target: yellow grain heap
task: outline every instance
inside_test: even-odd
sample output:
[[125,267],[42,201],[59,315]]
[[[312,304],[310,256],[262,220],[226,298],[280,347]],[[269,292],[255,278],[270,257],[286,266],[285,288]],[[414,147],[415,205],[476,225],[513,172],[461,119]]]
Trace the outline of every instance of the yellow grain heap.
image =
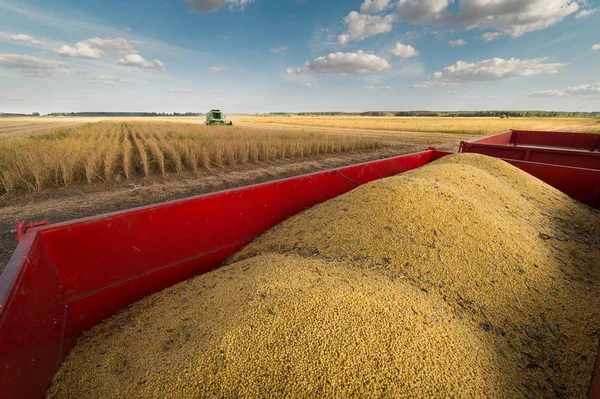
[[231,260],[232,264],[180,284],[142,300],[83,335],[54,380],[47,397],[395,397],[583,397],[589,384],[600,326],[600,272],[600,213],[578,203],[543,183],[501,161],[475,155],[450,156],[417,170],[369,184],[293,217],[258,238]]
[[393,279],[402,278],[434,295],[441,295],[456,314],[493,337],[498,356],[509,360],[509,368],[503,372],[524,375],[520,388],[526,396],[564,396],[583,397],[588,387],[594,360],[600,326],[600,296],[598,290],[600,279],[600,214],[527,174],[500,160],[473,154],[463,154],[444,158],[417,170],[368,184],[289,219],[257,239],[238,254],[234,259],[270,252],[294,253],[340,261],[362,268],[372,268]]
[[272,254],[252,258],[184,282],[143,300],[85,334],[57,375],[48,396],[52,398],[163,397],[324,397],[337,398],[347,396],[429,397],[498,395],[509,388],[502,380],[494,360],[493,351],[484,334],[474,331],[451,314],[441,298],[431,296],[404,281],[393,281],[372,271],[353,269],[334,262]]

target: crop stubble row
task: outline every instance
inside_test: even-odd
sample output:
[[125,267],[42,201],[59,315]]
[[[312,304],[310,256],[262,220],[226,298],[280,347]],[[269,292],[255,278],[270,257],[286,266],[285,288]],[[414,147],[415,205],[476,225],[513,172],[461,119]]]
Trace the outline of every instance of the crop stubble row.
[[18,191],[38,191],[47,187],[61,187],[80,182],[95,183],[155,175],[166,177],[170,174],[197,173],[202,170],[261,162],[315,156],[323,154],[370,150],[380,148],[385,144],[373,139],[326,134],[277,131],[264,132],[258,129],[231,127],[216,129],[198,125],[166,123],[115,123],[106,122],[53,131],[48,133],[0,143],[0,193],[10,193]]

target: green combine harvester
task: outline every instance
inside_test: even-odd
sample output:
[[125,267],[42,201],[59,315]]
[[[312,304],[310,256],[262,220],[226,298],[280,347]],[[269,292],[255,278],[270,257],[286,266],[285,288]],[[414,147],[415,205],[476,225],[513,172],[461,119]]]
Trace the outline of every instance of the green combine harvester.
[[232,121],[226,121],[225,119],[225,115],[219,110],[210,110],[206,115],[206,125],[209,126],[220,126],[229,125],[229,126],[233,125]]

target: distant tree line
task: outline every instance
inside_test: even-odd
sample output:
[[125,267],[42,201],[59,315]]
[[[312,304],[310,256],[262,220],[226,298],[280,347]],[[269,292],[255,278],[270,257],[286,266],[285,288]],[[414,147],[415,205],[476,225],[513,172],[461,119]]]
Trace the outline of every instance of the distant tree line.
[[529,117],[552,118],[571,118],[600,117],[600,112],[572,112],[550,111],[534,111],[536,110],[526,111],[493,110],[491,111],[453,111],[449,112],[443,111],[371,111],[358,113],[336,112],[313,112],[291,113],[283,113],[277,112],[267,114],[270,116],[289,116],[293,115],[300,116],[366,116],[409,117],[499,117],[503,118],[512,117]]
[[190,112],[184,113],[176,113],[178,112],[170,113],[144,112],[69,112],[64,113],[56,112],[47,114],[47,116],[65,116],[74,117],[78,116],[91,117],[152,117],[175,116],[198,116],[203,115],[200,113],[194,113]]
[[30,114],[12,113],[1,113],[0,111],[0,117],[12,117],[35,116],[40,116],[40,113],[36,112]]

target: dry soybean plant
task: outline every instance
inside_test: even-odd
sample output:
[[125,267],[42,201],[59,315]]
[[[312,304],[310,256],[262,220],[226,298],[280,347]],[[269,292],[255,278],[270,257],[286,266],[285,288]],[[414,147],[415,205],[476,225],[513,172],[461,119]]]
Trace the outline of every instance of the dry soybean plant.
[[41,190],[45,188],[68,186],[77,183],[90,184],[151,176],[155,175],[165,177],[211,170],[260,162],[270,162],[282,159],[294,159],[333,153],[375,150],[385,145],[376,139],[315,132],[305,132],[238,127],[214,128],[201,125],[159,122],[135,122],[127,123],[103,122],[68,128],[61,128],[25,137],[0,142],[0,194]]

